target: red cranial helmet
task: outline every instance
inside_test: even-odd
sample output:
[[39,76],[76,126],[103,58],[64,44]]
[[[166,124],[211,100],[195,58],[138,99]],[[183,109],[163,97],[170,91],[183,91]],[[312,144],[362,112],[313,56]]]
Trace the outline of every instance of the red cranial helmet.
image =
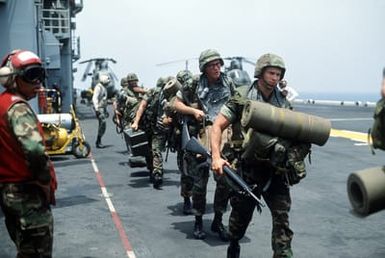
[[14,50],[4,58],[1,64],[0,73],[0,83],[6,87],[8,87],[12,85],[16,77],[19,76],[25,81],[29,83],[36,84],[40,84],[44,80],[45,76],[45,71],[42,65],[42,61],[37,55],[30,51],[24,50]]

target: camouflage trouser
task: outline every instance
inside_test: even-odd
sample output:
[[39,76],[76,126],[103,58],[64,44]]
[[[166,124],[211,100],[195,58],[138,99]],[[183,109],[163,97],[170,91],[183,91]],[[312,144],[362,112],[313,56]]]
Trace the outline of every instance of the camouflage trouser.
[[98,111],[99,114],[97,115],[98,123],[98,132],[97,136],[100,137],[102,137],[104,134],[106,130],[106,121],[108,114],[106,109],[104,108],[99,108]]
[[186,160],[184,158],[184,151],[178,149],[177,154],[177,158],[178,168],[181,174],[180,182],[181,184],[181,196],[184,197],[191,197],[192,195],[193,182],[193,178],[188,174],[188,164]]
[[153,167],[153,159],[152,150],[152,140],[154,137],[153,130],[149,127],[145,127],[141,126],[140,129],[144,131],[145,131],[148,143],[149,152],[148,153],[145,158],[146,159],[147,169],[148,169],[150,173],[150,177],[152,175]]
[[[291,205],[291,198],[289,189],[284,180],[281,176],[274,175],[272,179],[271,184],[267,191],[262,193],[262,195],[272,215],[272,224],[273,224],[271,241],[274,254],[274,258],[292,257],[291,242],[293,237],[293,233],[289,226],[289,213]],[[255,202],[250,198],[237,195],[232,197],[231,198],[231,202],[232,210],[230,216],[229,223],[230,239],[235,240],[240,240],[244,235],[249,223],[250,223],[255,207]],[[250,184],[260,183],[260,181],[250,181],[250,178],[253,178],[257,171],[253,171],[253,176],[248,177],[247,172],[244,172],[244,178],[247,183]]]
[[167,140],[167,136],[164,132],[155,131],[152,137],[152,142],[151,147],[153,167],[152,174],[154,174],[158,173],[162,175],[163,175],[163,164],[162,151],[164,151],[166,142]]
[[229,186],[226,181],[224,176],[218,176],[214,173],[214,178],[216,182],[216,186],[214,198],[214,212],[217,214],[222,214],[226,212],[230,196],[230,190]]
[[36,185],[10,184],[2,184],[0,187],[0,193],[1,197],[0,201],[0,205],[5,216],[5,221],[7,229],[11,238],[17,247],[18,257],[37,257],[48,258],[52,257],[53,233],[53,217],[49,206],[46,201],[42,191]]
[[188,167],[188,175],[192,177],[193,179],[192,195],[193,207],[196,216],[201,216],[205,213],[206,207],[206,201],[207,185],[209,177],[209,166],[207,162],[202,158],[197,158],[195,154],[187,153],[185,157]]
[[[210,168],[207,162],[202,158],[198,158],[192,154],[187,154],[185,157],[188,167],[188,174],[193,180],[192,194],[193,206],[195,210],[195,215],[200,216],[205,213],[206,205],[206,201],[207,185],[209,176],[209,172]],[[216,185],[214,200],[214,212],[222,214],[226,211],[229,198],[229,190],[228,186],[223,177],[215,177]]]

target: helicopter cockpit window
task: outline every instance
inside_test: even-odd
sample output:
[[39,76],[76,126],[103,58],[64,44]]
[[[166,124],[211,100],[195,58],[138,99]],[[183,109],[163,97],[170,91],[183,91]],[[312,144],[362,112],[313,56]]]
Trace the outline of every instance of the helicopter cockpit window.
[[243,70],[236,69],[228,72],[228,76],[230,76],[237,87],[248,85],[252,84],[251,83],[251,80],[247,72]]

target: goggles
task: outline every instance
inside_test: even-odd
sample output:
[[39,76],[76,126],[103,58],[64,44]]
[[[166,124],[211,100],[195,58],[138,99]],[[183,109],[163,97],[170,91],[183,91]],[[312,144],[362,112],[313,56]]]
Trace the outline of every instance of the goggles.
[[39,65],[31,65],[33,66],[29,66],[21,70],[18,74],[25,82],[33,84],[39,84],[43,82],[45,78],[45,72],[44,68]]

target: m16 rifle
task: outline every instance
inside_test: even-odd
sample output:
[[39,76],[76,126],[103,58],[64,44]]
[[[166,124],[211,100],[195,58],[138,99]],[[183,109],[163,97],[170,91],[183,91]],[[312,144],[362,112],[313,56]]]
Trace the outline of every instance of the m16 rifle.
[[121,134],[123,132],[124,126],[123,128],[123,123],[121,118],[115,111],[112,118],[112,120],[116,127],[116,132],[117,134]]
[[[233,189],[252,198],[256,201],[258,211],[261,212],[261,207],[265,206],[261,203],[260,197],[259,199],[255,194],[254,194],[252,190],[242,178],[238,175],[236,173],[234,170],[227,166],[224,166],[223,169],[226,177],[232,181],[239,189]],[[185,146],[185,150],[194,153],[199,154],[203,156],[207,159],[210,164],[211,162],[211,154],[201,145],[197,139],[193,136],[188,141]]]

